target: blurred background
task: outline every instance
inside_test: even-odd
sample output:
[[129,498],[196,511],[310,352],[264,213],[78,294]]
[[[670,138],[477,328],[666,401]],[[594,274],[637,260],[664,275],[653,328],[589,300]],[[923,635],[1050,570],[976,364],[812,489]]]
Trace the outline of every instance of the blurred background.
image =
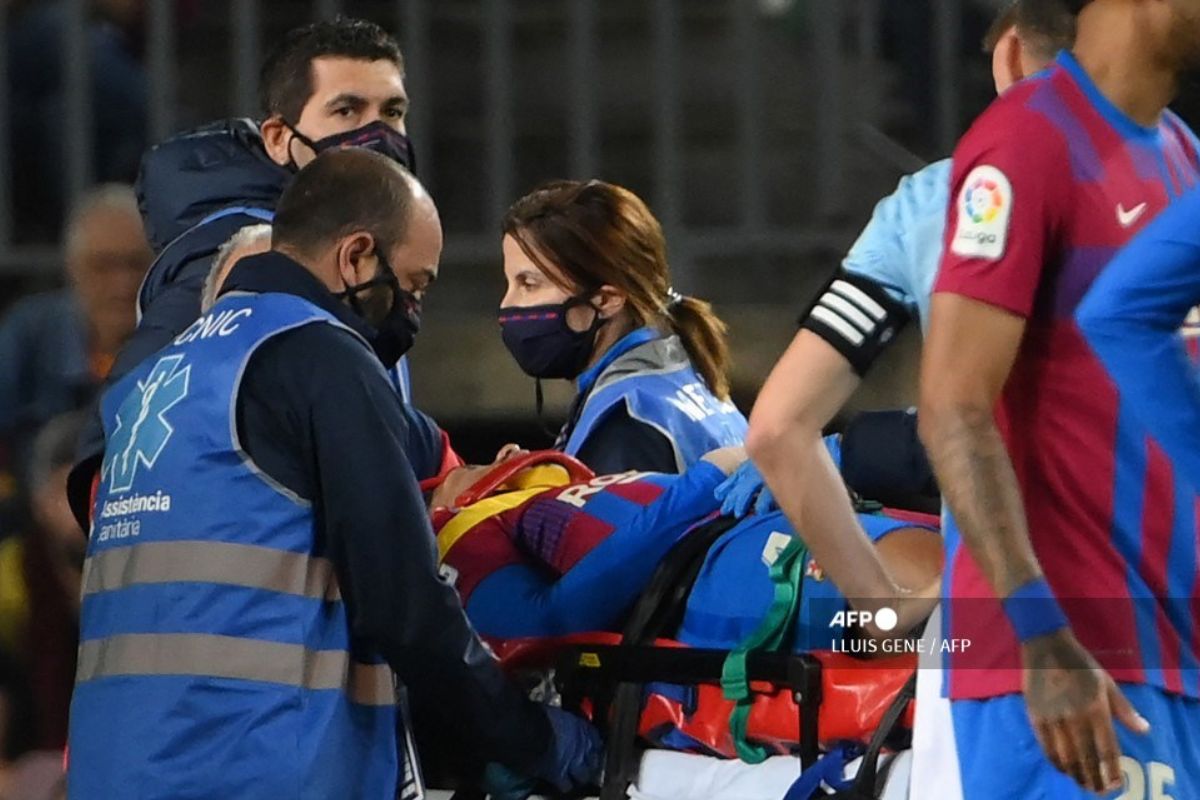
[[[534,413],[534,388],[502,347],[494,315],[502,294],[499,219],[509,203],[544,179],[600,177],[641,194],[665,225],[677,290],[710,300],[730,327],[735,358],[735,401],[748,412],[762,379],[794,333],[796,321],[867,220],[876,201],[891,192],[900,176],[949,153],[957,137],[993,96],[989,63],[980,42],[1001,0],[109,0],[0,0],[0,419],[0,719],[10,719],[0,763],[30,749],[61,747],[74,653],[77,572],[83,557],[60,491],[79,419],[68,414],[91,401],[112,356],[134,325],[134,295],[151,258],[138,221],[118,191],[68,221],[68,209],[97,183],[132,183],[142,151],[171,134],[217,118],[255,115],[258,67],[268,46],[287,30],[310,20],[344,14],[369,18],[396,32],[404,48],[419,172],[440,206],[448,240],[440,281],[426,302],[423,331],[411,359],[415,402],[441,422],[468,458],[489,458],[498,442],[549,443]],[[878,366],[856,401],[860,408],[906,405],[914,382],[915,331]],[[547,425],[556,427],[572,387],[548,385]]]

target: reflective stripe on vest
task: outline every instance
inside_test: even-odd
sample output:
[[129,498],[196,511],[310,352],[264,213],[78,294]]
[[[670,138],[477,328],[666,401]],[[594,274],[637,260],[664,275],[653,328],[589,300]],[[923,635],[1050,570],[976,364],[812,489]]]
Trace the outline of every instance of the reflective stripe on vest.
[[166,542],[148,542],[101,552],[85,560],[82,595],[119,589],[129,585],[180,582],[213,583],[240,586],[333,601],[340,600],[340,593],[331,561],[305,554],[252,545],[211,541],[170,541]]
[[364,705],[390,706],[397,701],[392,674],[387,664],[368,665],[352,661],[348,653],[342,650],[310,650],[301,646],[246,638],[205,634],[125,634],[84,642],[80,646],[77,682],[81,683],[105,677],[138,675],[147,676],[184,675],[268,682],[312,690],[344,690],[352,702]]

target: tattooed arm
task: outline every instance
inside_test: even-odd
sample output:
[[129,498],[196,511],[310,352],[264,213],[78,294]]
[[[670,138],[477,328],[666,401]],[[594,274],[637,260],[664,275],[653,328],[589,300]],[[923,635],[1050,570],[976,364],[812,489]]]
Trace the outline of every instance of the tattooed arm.
[[1013,365],[1024,332],[1025,320],[995,307],[956,295],[940,294],[933,298],[932,322],[922,365],[920,407],[918,417],[921,437],[932,463],[945,499],[953,512],[964,541],[1000,598],[1042,573],[1031,544],[1022,501],[1013,467],[994,420],[994,409]]
[[[994,417],[994,410],[1017,355],[1025,329],[1025,319],[989,304],[952,294],[937,294],[933,300],[931,323],[921,370],[920,433],[965,544],[999,598],[1005,598],[1022,585],[1044,575],[1032,547],[1017,479]],[[1036,735],[1052,762],[1086,788],[1100,792],[1120,786],[1119,751],[1112,722],[1114,714],[1136,731],[1145,726],[1113,682],[1067,628],[1026,641],[1021,648],[1025,671],[1024,692]]]

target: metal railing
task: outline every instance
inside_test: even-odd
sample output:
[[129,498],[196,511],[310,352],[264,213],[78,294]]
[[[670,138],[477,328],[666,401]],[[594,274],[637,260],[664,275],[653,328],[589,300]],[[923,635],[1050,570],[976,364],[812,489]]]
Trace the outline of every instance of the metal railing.
[[[735,61],[730,70],[736,86],[736,106],[729,115],[735,130],[734,162],[730,164],[730,193],[738,210],[735,225],[703,229],[688,228],[683,219],[685,191],[683,75],[686,41],[681,16],[686,0],[646,0],[651,32],[651,50],[646,59],[652,85],[652,201],[678,256],[803,250],[828,239],[821,226],[800,229],[770,224],[766,188],[768,119],[762,75],[763,0],[729,0],[727,34]],[[820,218],[834,214],[845,205],[851,118],[875,131],[878,86],[849,86],[844,64],[877,65],[882,0],[807,0],[815,8],[808,14],[811,57],[821,69],[813,108],[814,204]],[[495,224],[517,191],[513,150],[518,131],[514,113],[514,22],[521,0],[478,0],[476,15],[483,39],[485,160],[479,196],[487,229],[449,238],[446,259],[464,261],[495,257]],[[601,105],[598,93],[601,0],[561,0],[566,23],[566,159],[573,175],[596,174],[601,138]],[[93,125],[88,52],[89,0],[69,0],[62,52],[65,106],[65,194],[69,202],[92,182]],[[148,86],[147,127],[151,141],[159,141],[176,130],[180,74],[174,0],[147,0],[145,64]],[[254,115],[265,8],[263,0],[228,0],[229,112],[233,115]],[[438,91],[437,76],[432,74],[436,0],[394,0],[382,25],[401,31],[410,93],[420,99]],[[947,151],[959,133],[958,32],[962,0],[935,0],[937,137]],[[4,158],[0,170],[0,273],[54,271],[59,257],[55,247],[13,245],[12,170]],[[436,177],[432,144],[439,133],[432,102],[417,102],[409,124],[424,178]],[[9,152],[11,127],[4,59],[0,59],[0,154]],[[312,0],[312,18],[330,18],[344,10],[341,0]],[[0,3],[0,41],[7,34],[6,3]],[[854,23],[849,53],[844,45],[848,22]],[[885,136],[876,149],[888,149]]]

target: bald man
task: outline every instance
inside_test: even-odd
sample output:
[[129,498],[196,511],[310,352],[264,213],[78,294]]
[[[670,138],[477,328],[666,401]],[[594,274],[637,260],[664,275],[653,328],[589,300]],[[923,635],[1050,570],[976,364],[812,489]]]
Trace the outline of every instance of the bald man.
[[397,163],[363,148],[323,153],[301,171],[277,205],[270,252],[243,258],[233,267],[212,310],[107,390],[101,401],[105,448],[83,594],[80,664],[71,713],[69,794],[81,797],[369,798],[392,800],[399,777],[394,671],[414,701],[435,706],[462,739],[462,749],[567,789],[598,776],[601,756],[598,735],[586,723],[560,710],[531,704],[504,676],[469,624],[455,591],[438,577],[433,531],[405,447],[407,423],[385,371],[411,346],[419,324],[421,298],[438,276],[443,237],[436,207],[421,185]]

